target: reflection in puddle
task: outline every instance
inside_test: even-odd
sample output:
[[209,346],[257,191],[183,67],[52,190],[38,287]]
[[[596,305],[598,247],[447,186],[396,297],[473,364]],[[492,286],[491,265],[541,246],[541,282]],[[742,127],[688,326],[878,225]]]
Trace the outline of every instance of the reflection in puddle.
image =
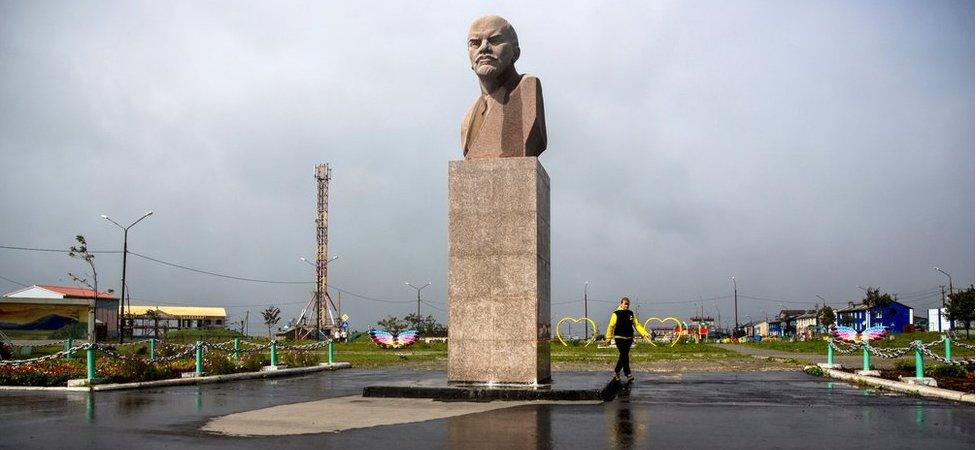
[[649,427],[649,414],[646,408],[633,410],[630,400],[631,389],[627,387],[621,391],[616,400],[607,404],[606,412],[608,435],[608,447],[618,449],[628,449],[645,447],[646,442],[645,435]]
[[525,448],[548,449],[553,448],[550,407],[546,406],[528,406],[506,409],[500,414],[487,413],[458,416],[447,419],[448,448],[464,448],[483,447],[487,444],[492,448]]
[[94,392],[89,391],[86,396],[86,419],[87,423],[92,423],[94,420]]

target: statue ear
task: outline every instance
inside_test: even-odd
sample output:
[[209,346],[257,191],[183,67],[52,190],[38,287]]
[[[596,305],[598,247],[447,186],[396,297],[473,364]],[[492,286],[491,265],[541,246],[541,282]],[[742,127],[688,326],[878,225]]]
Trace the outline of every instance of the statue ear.
[[520,48],[517,46],[516,46],[514,51],[514,55],[513,60],[512,59],[513,64],[519,59],[520,53]]

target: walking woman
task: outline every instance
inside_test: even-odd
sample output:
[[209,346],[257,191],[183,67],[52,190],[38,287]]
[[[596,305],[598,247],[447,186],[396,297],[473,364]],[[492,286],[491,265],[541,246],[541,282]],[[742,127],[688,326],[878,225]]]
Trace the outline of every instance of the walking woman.
[[619,355],[614,371],[615,372],[614,379],[620,381],[620,373],[622,369],[628,383],[633,382],[634,378],[631,373],[629,362],[629,352],[633,343],[635,330],[646,338],[651,339],[646,330],[636,317],[634,313],[629,309],[630,305],[630,299],[624,296],[620,301],[618,308],[611,314],[607,330],[605,334],[608,345],[612,339],[618,349]]

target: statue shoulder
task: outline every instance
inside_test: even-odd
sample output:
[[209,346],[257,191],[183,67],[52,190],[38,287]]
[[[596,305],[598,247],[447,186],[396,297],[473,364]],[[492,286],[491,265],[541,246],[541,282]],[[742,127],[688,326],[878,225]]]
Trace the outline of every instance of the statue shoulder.
[[525,89],[533,89],[541,91],[541,83],[539,79],[535,76],[530,74],[523,74],[521,79],[519,83],[520,88]]

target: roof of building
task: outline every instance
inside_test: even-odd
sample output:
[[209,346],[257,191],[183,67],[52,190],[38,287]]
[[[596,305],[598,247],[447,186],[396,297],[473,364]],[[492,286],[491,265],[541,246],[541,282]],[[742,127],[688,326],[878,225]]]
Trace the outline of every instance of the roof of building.
[[817,314],[815,311],[810,311],[812,312],[807,312],[803,314],[799,315],[794,318],[798,319],[805,319],[816,318]]
[[127,313],[136,316],[141,316],[146,315],[149,310],[158,310],[162,315],[183,318],[225,317],[227,316],[225,308],[221,307],[201,307],[179,306],[171,306],[133,305],[127,308]]
[[[10,297],[30,297],[29,292],[33,290],[36,295],[46,298],[50,298],[51,294],[40,292],[36,289],[41,289],[58,295],[63,298],[93,298],[93,290],[89,288],[68,287],[49,285],[33,285],[7,293],[3,296]],[[118,300],[118,297],[112,296],[109,292],[99,291],[94,298],[109,300]]]
[[841,308],[836,310],[837,313],[847,312],[862,311],[870,309],[867,306],[860,303],[855,304],[846,306],[847,307]]
[[[857,303],[852,306],[852,305],[836,310],[837,313],[844,312],[864,311],[872,309],[862,303]],[[896,300],[892,300],[889,304],[897,304],[907,308],[911,308],[909,306]]]
[[808,311],[804,310],[781,310],[779,314],[780,317],[788,317],[793,318],[800,315],[804,314]]

